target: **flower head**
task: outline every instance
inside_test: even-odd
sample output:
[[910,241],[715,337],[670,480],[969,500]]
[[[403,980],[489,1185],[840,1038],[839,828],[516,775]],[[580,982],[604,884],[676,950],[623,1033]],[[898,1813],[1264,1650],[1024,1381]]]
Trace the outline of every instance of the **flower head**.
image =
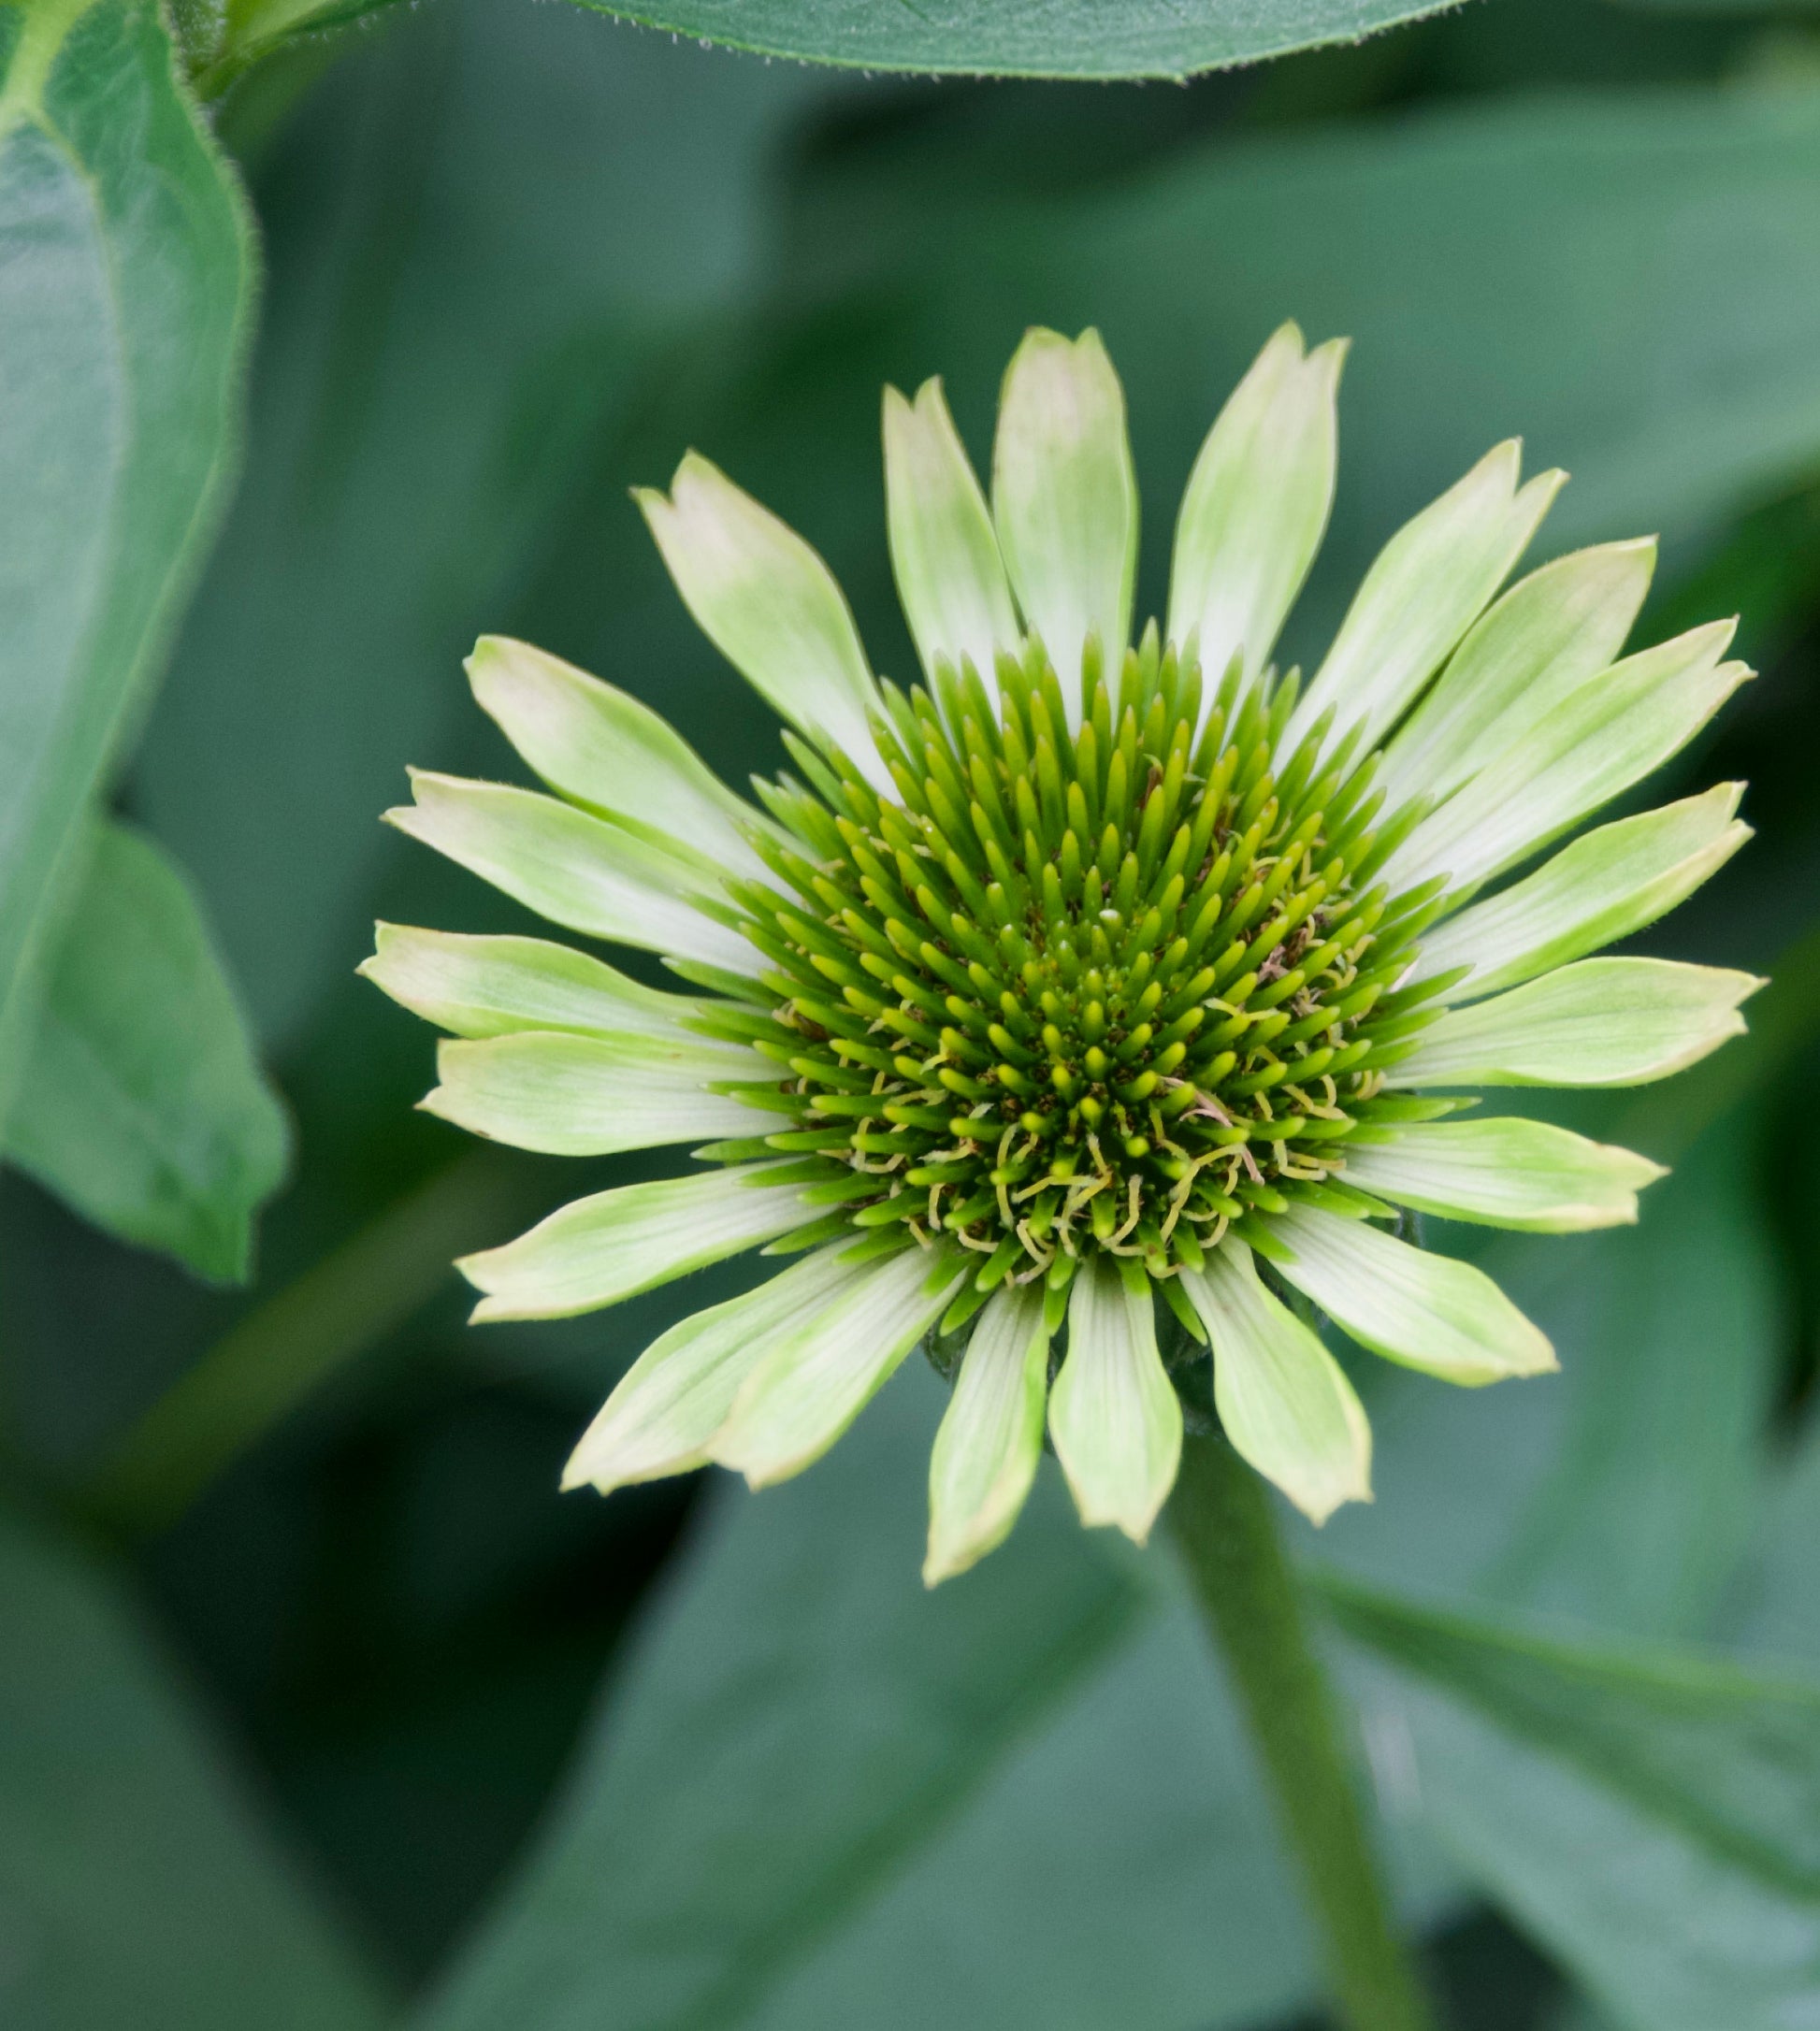
[[468,665],[475,694],[554,794],[421,773],[395,822],[569,929],[660,953],[696,994],[653,991],[566,943],[383,927],[367,971],[392,996],[451,1032],[426,1107],[484,1136],[577,1155],[690,1143],[702,1169],[574,1201],[512,1243],[465,1260],[484,1320],[582,1313],[761,1245],[796,1260],[748,1294],[686,1318],[643,1352],[578,1445],[565,1481],[607,1489],[720,1461],[759,1485],[795,1474],[827,1449],[919,1340],[959,1376],[932,1461],[929,1579],[961,1570],[1011,1529],[1047,1431],[1084,1520],[1145,1537],[1175,1477],[1187,1396],[1207,1390],[1231,1443],[1316,1520],[1369,1492],[1369,1426],[1346,1376],[1288,1297],[1306,1300],[1367,1349],[1463,1385],[1552,1368],[1550,1344],[1481,1272],[1387,1232],[1401,1209],[1547,1232],[1633,1220],[1650,1161],[1524,1117],[1452,1118],[1485,1086],[1621,1087],[1667,1076],[1739,1030],[1750,975],[1594,952],[1673,908],[1743,843],[1737,784],[1597,828],[1508,879],[1683,745],[1746,675],[1721,624],[1618,660],[1651,576],[1654,545],[1618,542],[1560,557],[1497,596],[1564,476],[1519,481],[1519,447],[1504,443],[1388,542],[1310,681],[1272,668],[1271,649],[1322,539],[1334,483],[1339,345],[1309,352],[1293,325],[1276,334],[1211,428],[1177,522],[1167,626],[1130,641],[1138,508],[1119,383],[1096,335],[1029,334],[1005,379],[988,507],[935,382],[884,402],[891,557],[923,674],[908,690],[875,679],[835,581],[805,543],[695,454],[643,509],[682,596],[703,630],[787,722],[792,772],[735,797],[644,704],[523,643],[485,638]]

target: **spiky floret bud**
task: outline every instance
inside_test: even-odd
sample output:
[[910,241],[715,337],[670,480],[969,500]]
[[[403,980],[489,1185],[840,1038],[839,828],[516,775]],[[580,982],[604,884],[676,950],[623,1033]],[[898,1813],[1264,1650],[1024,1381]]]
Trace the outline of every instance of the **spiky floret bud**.
[[1194,656],[1160,644],[1154,627],[1112,673],[1090,655],[1083,724],[1071,733],[1058,680],[1039,643],[998,662],[992,690],[971,666],[938,665],[932,691],[887,687],[877,740],[899,798],[883,799],[853,767],[792,742],[803,777],[759,789],[802,850],[760,843],[775,881],[734,885],[742,929],[767,958],[768,1018],[740,1031],[781,1068],[776,1087],[737,1090],[792,1117],[758,1150],[808,1152],[866,1181],[809,1239],[850,1226],[955,1241],[982,1258],[949,1321],[952,1325],[1006,1280],[1065,1288],[1078,1261],[1101,1252],[1137,1260],[1159,1280],[1200,1266],[1223,1235],[1299,1198],[1351,1212],[1377,1206],[1341,1183],[1346,1138],[1364,1122],[1445,1112],[1447,1103],[1383,1094],[1383,1075],[1428,1016],[1443,980],[1398,989],[1440,885],[1396,895],[1373,877],[1422,811],[1406,804],[1386,826],[1370,760],[1321,724],[1273,771],[1299,682],[1241,687],[1236,668],[1208,700]]

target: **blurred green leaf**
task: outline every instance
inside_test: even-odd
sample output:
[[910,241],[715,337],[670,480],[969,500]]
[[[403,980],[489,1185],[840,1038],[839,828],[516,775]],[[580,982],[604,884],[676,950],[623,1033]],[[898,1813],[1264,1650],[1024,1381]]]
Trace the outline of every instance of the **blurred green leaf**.
[[1658,11],[1671,15],[1725,17],[1752,16],[1772,17],[1798,13],[1813,7],[1814,0],[1620,0],[1623,6],[1641,11]]
[[962,1810],[1012,1743],[1025,1736],[1125,1631],[1141,1598],[1115,1563],[1072,1556],[1068,1539],[1028,1534],[965,1582],[925,1596],[916,1578],[917,1510],[903,1391],[889,1391],[851,1441],[809,1476],[760,1503],[729,1502],[694,1556],[689,1586],[647,1642],[636,1679],[614,1704],[570,1810],[429,2020],[444,2031],[510,2025],[521,2031],[570,2022],[610,1981],[617,2025],[645,2027],[752,2023],[934,1832]]
[[1726,1637],[1740,1649],[1772,1661],[1792,1661],[1820,1672],[1820,1568],[1813,1552],[1820,1540],[1820,1430],[1810,1410],[1803,1436],[1780,1466],[1752,1555],[1738,1575],[1720,1624]]
[[0,809],[0,1109],[18,1073],[22,968],[49,929],[93,800],[145,699],[220,507],[234,457],[241,362],[253,283],[250,231],[238,189],[180,81],[155,0],[32,0],[0,14],[0,45],[9,51],[0,102],[0,464],[8,479],[0,505],[0,681],[7,796]]
[[[1575,1237],[1480,1236],[1474,1258],[1552,1337],[1562,1373],[1481,1391],[1452,1390],[1375,1361],[1359,1365],[1376,1437],[1375,1503],[1341,1509],[1320,1533],[1301,1530],[1302,1549],[1368,1585],[1456,1598],[1468,1595],[1645,1637],[1700,1634],[1735,1563],[1757,1525],[1765,1491],[1765,1446],[1786,1320],[1784,1275],[1765,1233],[1754,1114],[1744,1109],[1711,1127],[1672,1174],[1644,1194],[1639,1225]],[[1453,1246],[1476,1237],[1435,1224],[1428,1243]]]
[[1394,1670],[1367,1698],[1365,1720],[1381,1784],[1434,1831],[1493,1898],[1567,1967],[1627,2031],[1783,2031],[1806,2018],[1820,1989],[1820,1687],[1771,1681],[1698,1657],[1594,1649],[1329,1583],[1329,1605],[1343,1629]]
[[1314,1969],[1301,1918],[1206,1644],[1185,1608],[1158,1616],[1166,1563],[1146,1569],[1078,1528],[1056,1478],[1047,1475],[1010,1544],[973,1572],[930,1594],[917,1582],[928,1448],[944,1391],[921,1363],[890,1386],[830,1457],[795,1483],[753,1498],[728,1493],[614,1694],[547,1838],[425,2020],[436,2031],[544,2031],[579,2023],[610,1993],[616,2031],[746,2026],[809,2031],[951,2022],[1037,2028],[1237,2024],[1304,1998]]
[[113,1586],[75,1553],[0,1516],[0,2015],[13,2031],[92,2031],[108,2024],[141,2031],[243,2031],[251,2021],[275,2031],[368,2031],[386,2019],[378,1995],[208,1738],[212,1724],[197,1713]]
[[[1099,324],[1131,393],[1134,443],[1147,506],[1148,608],[1157,608],[1177,490],[1217,406],[1273,325],[1293,315],[1313,338],[1353,338],[1342,388],[1339,491],[1324,564],[1330,577],[1289,645],[1296,654],[1392,529],[1504,435],[1522,434],[1531,468],[1560,462],[1575,475],[1538,541],[1538,554],[1643,530],[1693,535],[1820,459],[1820,247],[1810,227],[1820,202],[1820,94],[1656,92],[1473,104],[1387,122],[1261,137],[1207,149],[1106,191],[988,199],[962,165],[886,159],[880,191],[835,180],[803,222],[802,261],[826,284],[839,279],[848,300],[789,334],[792,350],[833,381],[946,375],[964,429],[982,447],[1001,367],[1025,324]],[[831,364],[816,344],[859,308],[875,312],[871,353],[852,343]],[[791,354],[780,348],[753,379],[773,377]],[[686,433],[718,454],[698,412]],[[803,431],[806,418],[785,411],[770,425]],[[732,404],[751,404],[752,386],[734,383]]]
[[[1770,1246],[1755,1171],[1755,1121],[1745,1118],[1707,1135],[1673,1175],[1645,1195],[1639,1226],[1604,1234],[1553,1264],[1542,1304],[1567,1360],[1581,1361],[1571,1409],[1547,1475],[1508,1547],[1481,1583],[1490,1596],[1645,1637],[1699,1634],[1757,1523],[1763,1501],[1764,1456],[1787,1320],[1781,1269]],[[1507,1275],[1507,1284],[1521,1296],[1531,1278]]]
[[1085,0],[1038,0],[1036,5],[1008,7],[997,0],[937,0],[937,5],[878,7],[870,0],[660,0],[657,6],[585,3],[643,24],[762,53],[873,70],[1091,79],[1155,78],[1176,79],[1296,50],[1352,41],[1394,24],[1440,11],[1447,0],[1125,0],[1114,9]]
[[284,1174],[289,1132],[282,1105],[261,1073],[238,1001],[184,875],[152,841],[125,826],[110,823],[94,827],[74,902],[58,927],[35,1001],[27,1069],[4,1135],[5,1154],[86,1217],[125,1240],[165,1250],[209,1280],[242,1281],[250,1270],[254,1213]]

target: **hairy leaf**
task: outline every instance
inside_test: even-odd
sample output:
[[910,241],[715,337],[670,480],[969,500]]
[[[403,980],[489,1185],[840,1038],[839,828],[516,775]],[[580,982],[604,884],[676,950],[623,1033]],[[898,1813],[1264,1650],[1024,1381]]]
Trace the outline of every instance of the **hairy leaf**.
[[235,452],[240,367],[253,283],[249,228],[238,190],[180,80],[155,0],[43,0],[4,18],[11,44],[0,97],[0,467],[7,475],[0,513],[0,1109],[18,1076],[22,969],[49,930],[92,804],[146,695],[220,505]]
[[[1453,0],[1127,0],[1114,8],[1085,0],[1027,0],[1016,7],[995,0],[937,0],[935,5],[912,5],[905,0],[636,0],[634,5],[583,0],[583,4],[629,22],[747,51],[867,70],[1084,79],[1158,78],[1177,79],[1298,50],[1357,40],[1374,32],[1438,12]],[[222,48],[241,63],[293,36],[331,27],[389,4],[392,0],[233,0]]]

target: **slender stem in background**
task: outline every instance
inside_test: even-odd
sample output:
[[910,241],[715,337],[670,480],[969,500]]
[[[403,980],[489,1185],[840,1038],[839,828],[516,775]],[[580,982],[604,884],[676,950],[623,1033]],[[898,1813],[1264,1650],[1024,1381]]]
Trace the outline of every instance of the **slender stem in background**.
[[451,1259],[497,1236],[502,1223],[521,1218],[548,1197],[544,1174],[490,1148],[466,1154],[392,1205],[292,1283],[249,1312],[126,1431],[74,1495],[78,1508],[109,1529],[152,1533],[170,1524],[224,1469],[264,1436],[330,1376],[361,1355],[452,1282]]
[[1298,1591],[1281,1545],[1264,1483],[1221,1436],[1189,1434],[1168,1514],[1200,1606],[1224,1661],[1262,1762],[1320,1934],[1337,2020],[1351,2031],[1432,2031],[1435,2022],[1407,1949],[1396,1932],[1322,1669],[1309,1643]]

